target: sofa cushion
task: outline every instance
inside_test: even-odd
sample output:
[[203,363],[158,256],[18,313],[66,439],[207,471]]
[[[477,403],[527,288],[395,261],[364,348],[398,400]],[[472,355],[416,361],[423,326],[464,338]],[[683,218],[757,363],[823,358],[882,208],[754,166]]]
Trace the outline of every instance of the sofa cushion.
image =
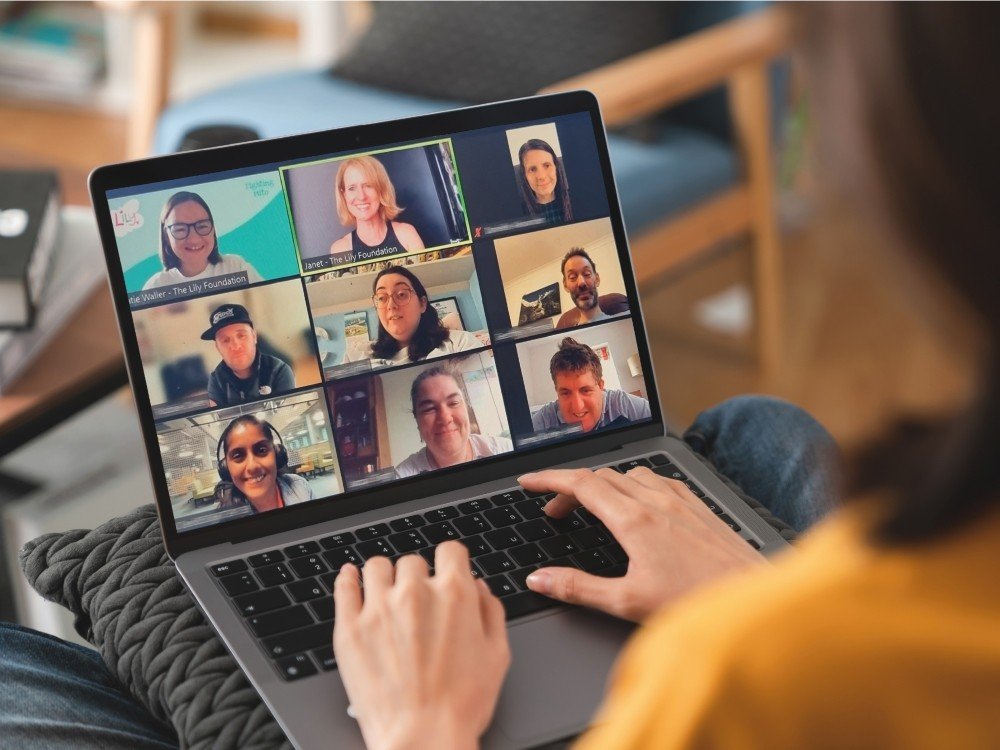
[[439,99],[456,99],[478,103],[529,96],[542,88],[669,40],[674,4],[635,2],[393,2],[373,4],[373,18],[366,32],[332,70],[333,76],[385,89]]

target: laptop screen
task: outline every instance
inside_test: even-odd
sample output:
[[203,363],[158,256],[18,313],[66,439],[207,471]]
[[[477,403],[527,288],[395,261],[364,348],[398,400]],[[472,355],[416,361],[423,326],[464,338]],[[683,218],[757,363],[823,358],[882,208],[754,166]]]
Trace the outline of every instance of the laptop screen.
[[179,534],[311,503],[333,502],[422,477],[646,423],[657,413],[642,372],[648,355],[636,319],[634,283],[616,237],[591,114],[580,113],[450,133],[441,136],[105,191],[139,359],[131,362],[133,379],[142,378],[149,405],[173,522]]

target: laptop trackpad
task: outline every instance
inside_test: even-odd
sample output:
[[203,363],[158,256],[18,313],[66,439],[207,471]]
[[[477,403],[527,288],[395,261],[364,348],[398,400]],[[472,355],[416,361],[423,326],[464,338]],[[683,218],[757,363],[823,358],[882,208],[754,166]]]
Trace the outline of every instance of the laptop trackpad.
[[[495,718],[493,730],[499,727],[506,736],[517,744],[533,740],[546,741],[577,733],[586,727],[603,697],[612,667],[634,626],[613,618],[578,609],[570,609],[513,626],[509,632],[513,658]],[[485,745],[491,744],[487,735]]]

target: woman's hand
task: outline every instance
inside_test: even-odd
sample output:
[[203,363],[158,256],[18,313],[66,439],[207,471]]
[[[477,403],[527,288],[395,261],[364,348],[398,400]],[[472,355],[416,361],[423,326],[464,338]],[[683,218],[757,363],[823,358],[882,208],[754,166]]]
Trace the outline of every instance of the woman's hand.
[[510,657],[503,607],[483,583],[471,577],[468,551],[462,543],[451,541],[437,546],[433,578],[420,555],[403,556],[394,567],[387,558],[374,557],[363,566],[363,596],[356,567],[345,564],[336,579],[334,589],[336,617],[333,639],[338,667],[368,748],[474,748],[491,720]]
[[623,475],[611,469],[550,470],[521,476],[519,481],[527,490],[558,492],[543,510],[552,517],[561,518],[582,504],[604,523],[629,556],[628,572],[622,578],[604,578],[568,568],[545,567],[527,577],[528,586],[535,591],[569,603],[585,605],[637,623],[665,604],[702,585],[735,571],[764,563],[764,558],[728,527],[681,482],[661,477],[646,468],[636,468]]

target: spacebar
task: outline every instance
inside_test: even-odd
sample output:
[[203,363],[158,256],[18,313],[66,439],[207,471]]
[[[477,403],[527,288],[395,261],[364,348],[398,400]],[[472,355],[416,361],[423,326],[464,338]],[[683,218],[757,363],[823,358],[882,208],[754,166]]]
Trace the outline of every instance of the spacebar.
[[522,616],[557,605],[558,602],[548,597],[530,591],[526,591],[501,598],[500,600],[504,607],[507,619],[511,619]]

